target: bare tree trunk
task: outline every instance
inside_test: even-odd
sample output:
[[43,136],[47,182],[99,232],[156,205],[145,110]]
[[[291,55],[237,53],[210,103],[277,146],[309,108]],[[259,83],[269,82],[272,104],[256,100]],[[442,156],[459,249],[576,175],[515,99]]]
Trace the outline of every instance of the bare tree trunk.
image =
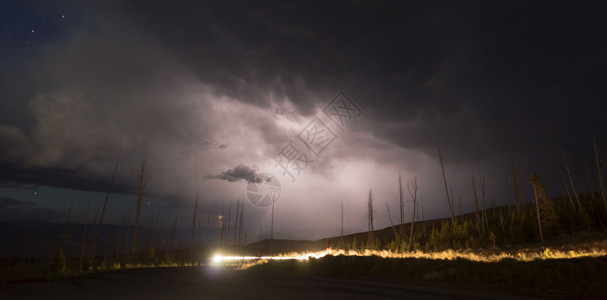
[[272,205],[271,220],[271,230],[270,243],[270,247],[271,257],[273,257],[273,232],[274,214],[274,201],[272,201]]
[[210,216],[208,216],[207,219],[207,225],[205,244],[208,244],[210,240]]
[[520,215],[520,201],[521,203],[520,197],[520,193],[518,185],[517,176],[516,166],[515,165],[514,159],[511,155],[510,160],[511,158],[511,173],[513,180],[514,196],[515,202],[515,206],[517,214]]
[[221,224],[221,231],[220,244],[223,246],[225,246],[224,242],[225,232],[225,222],[226,218],[225,207],[225,201],[222,200],[222,215],[220,216]]
[[560,165],[561,164],[557,164],[557,166],[562,183],[565,188],[571,206],[574,211],[576,210],[576,208],[574,204],[573,199],[570,192],[569,187],[566,181],[564,174]]
[[225,242],[226,246],[229,246],[230,237],[231,221],[231,200],[228,205],[228,213],[226,221],[226,225]]
[[460,223],[463,223],[464,221],[462,210],[462,202],[461,197],[458,197],[459,205],[459,215]]
[[424,232],[426,232],[425,221],[424,207],[423,202],[423,196],[424,195],[420,194],[421,205],[422,211],[422,223],[424,230]]
[[482,201],[482,211],[483,225],[485,228],[485,230],[488,230],[488,223],[485,205],[486,196],[485,189],[485,183],[484,176],[481,177]]
[[594,197],[594,193],[591,176],[589,170],[586,159],[583,152],[582,148],[580,146],[580,152],[583,162],[586,175],[587,178],[588,188],[589,193]]
[[258,257],[261,257],[261,249],[263,237],[262,230],[262,223],[260,223],[260,233],[258,247]]
[[572,189],[573,192],[577,203],[578,209],[580,212],[581,210],[581,204],[576,190],[575,187],[572,175],[570,171],[568,164],[567,158],[564,154],[563,158],[565,165],[565,167],[569,177]]
[[236,211],[234,223],[234,239],[233,244],[236,245],[237,243],[237,238],[238,226],[240,210],[240,201],[237,201],[236,206]]
[[63,232],[61,238],[58,249],[60,252],[62,248],[67,236],[68,229],[71,213],[74,201],[72,200],[67,214]]
[[191,237],[190,258],[190,263],[193,263],[193,256],[195,244],[195,240],[196,220],[197,208],[198,202],[199,188],[197,188],[197,190],[195,202],[193,217],[192,233]]
[[452,224],[455,225],[455,221],[453,208],[452,203],[447,185],[447,181],[446,179],[443,161],[441,150],[439,145],[438,147],[439,157],[441,166],[444,184],[447,196],[447,198]]
[[395,236],[395,239],[398,238],[398,234],[395,229],[394,226],[391,216],[390,209],[388,202],[385,202],[385,205],[387,210],[387,214],[391,225],[391,229],[392,229]]
[[90,208],[91,199],[90,198],[90,193],[89,195],[87,207],[84,225],[82,242],[81,245],[81,252],[80,265],[80,270],[82,270],[83,263],[85,250],[86,244],[86,236],[89,210]]
[[130,207],[128,211],[127,225],[127,229],[125,243],[125,251],[124,249],[125,255],[125,260],[128,260],[129,247],[128,246],[129,242],[130,224],[130,218],[131,214]]
[[146,182],[144,182],[144,178],[145,160],[142,163],[139,179],[140,179],[139,187],[138,192],[138,197],[137,206],[136,219],[135,228],[133,236],[133,240],[132,251],[134,255],[137,251],[137,247],[138,229],[140,219],[141,211],[142,206],[141,205]]
[[417,180],[416,176],[413,182],[413,193],[409,187],[409,183],[407,186],[408,191],[411,197],[412,197],[413,205],[413,212],[411,226],[409,237],[409,242],[408,251],[411,252],[412,248],[412,240],[414,228],[415,220],[416,205],[417,191]]
[[404,238],[404,227],[403,229],[404,223],[404,205],[403,188],[401,175],[399,172],[399,198],[400,218],[400,232],[403,236]]
[[607,213],[607,192],[605,188],[603,177],[603,169],[600,163],[599,155],[599,151],[600,151],[598,146],[596,143],[596,139],[593,139],[593,148],[595,156],[596,169],[597,171],[597,176],[599,187],[601,193],[601,197],[603,201],[606,213]]
[[93,243],[94,239],[95,224],[97,224],[97,220],[101,209],[101,205],[99,205],[94,217],[90,231],[90,236],[89,234],[87,243]]
[[143,248],[145,252],[149,252],[149,248],[151,235],[153,226],[154,218],[154,214],[153,212],[150,218],[149,227],[146,229],[145,234],[143,246]]
[[373,216],[373,199],[372,192],[371,188],[369,192],[368,205],[368,231],[369,229],[368,236],[368,242],[370,245],[373,241],[373,233],[374,229],[373,227],[374,223]]
[[511,205],[512,205],[510,200],[509,189],[508,179],[506,175],[504,175],[505,189],[506,200],[507,200],[509,214],[511,214],[512,210],[511,209]]
[[242,200],[240,205],[241,207],[240,211],[240,215],[239,224],[240,222],[239,229],[239,244],[240,246],[244,246],[243,233],[244,235],[244,200]]
[[532,183],[534,194],[536,207],[537,219],[539,231],[540,238],[540,242],[543,242],[543,236],[541,222],[539,199],[537,191],[536,183],[538,179],[537,175],[533,172],[532,174],[529,181]]
[[501,212],[502,211],[498,210],[498,213],[502,229],[504,235],[506,234],[505,227],[503,221],[502,214],[501,216]]
[[121,253],[120,253],[122,245],[124,234],[123,230],[124,230],[125,212],[123,212],[121,223],[119,236],[118,243],[116,251],[116,257],[119,258]]
[[481,228],[480,226],[481,222],[481,218],[479,212],[478,198],[475,185],[475,179],[473,175],[472,177],[472,181],[473,195],[475,207],[475,213],[477,230],[480,238],[481,232]]
[[109,197],[115,176],[119,164],[119,160],[118,160],[114,169],[106,194],[104,205],[97,226],[94,242],[92,252],[92,256],[94,257],[96,253],[96,247],[97,249],[99,235],[105,212],[108,204]]
[[341,208],[341,247],[339,248],[343,248],[344,246],[344,212],[343,205],[343,201],[342,199]]
[[178,219],[178,215],[176,214],[169,236],[166,241],[165,246],[165,251],[168,255],[170,259],[172,256],[174,248],[174,242],[176,230]]

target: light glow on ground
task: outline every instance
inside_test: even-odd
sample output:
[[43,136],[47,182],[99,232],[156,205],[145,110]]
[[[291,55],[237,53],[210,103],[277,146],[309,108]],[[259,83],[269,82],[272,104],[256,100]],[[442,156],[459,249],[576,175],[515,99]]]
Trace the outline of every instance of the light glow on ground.
[[479,251],[475,252],[468,250],[459,251],[449,250],[438,252],[430,252],[428,253],[420,251],[408,252],[394,252],[387,250],[368,250],[360,251],[337,249],[326,249],[322,251],[302,253],[293,252],[285,254],[279,254],[275,256],[229,256],[215,255],[212,261],[216,263],[234,261],[255,261],[266,262],[270,260],[295,260],[306,261],[312,258],[317,259],[328,255],[339,256],[337,255],[354,256],[376,256],[384,258],[410,258],[447,260],[464,259],[481,262],[497,262],[503,259],[513,259],[519,261],[527,261],[551,259],[566,259],[584,257],[594,257],[607,256],[607,249],[603,248],[597,248],[574,250],[563,250],[546,248],[542,251],[525,249],[513,252],[487,251],[485,254]]

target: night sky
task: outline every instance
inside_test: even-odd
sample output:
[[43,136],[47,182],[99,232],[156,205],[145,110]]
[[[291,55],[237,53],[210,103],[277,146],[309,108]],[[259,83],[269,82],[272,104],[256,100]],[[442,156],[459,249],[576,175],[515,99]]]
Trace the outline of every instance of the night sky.
[[[144,159],[146,188],[142,220],[159,213],[163,224],[169,225],[177,213],[184,227],[191,222],[196,191],[199,187],[199,216],[216,226],[224,204],[247,198],[245,189],[265,172],[275,175],[282,189],[276,205],[275,230],[301,239],[339,234],[341,206],[344,202],[346,232],[366,230],[366,204],[369,188],[375,196],[376,228],[389,226],[385,202],[397,213],[399,172],[405,185],[417,176],[426,219],[449,216],[437,148],[441,146],[448,183],[454,194],[456,212],[473,210],[471,178],[485,179],[489,207],[507,204],[506,185],[512,186],[510,163],[513,158],[528,202],[531,198],[531,187],[526,180],[532,171],[544,179],[551,197],[560,196],[557,165],[568,159],[579,192],[589,192],[583,158],[593,175],[593,137],[601,148],[607,149],[606,121],[607,111],[607,4],[603,1],[557,2],[513,1],[443,2],[367,1],[235,2],[177,1],[0,1],[0,221],[41,219],[62,222],[73,200],[72,221],[82,222],[89,198],[93,212],[102,203],[115,165],[119,162],[105,221],[119,224],[125,212],[136,209],[139,170]],[[290,142],[303,150],[301,135],[309,134],[310,125],[327,125],[325,148],[315,154],[308,149],[308,163],[291,178],[276,162]],[[338,95],[346,95],[359,110],[340,128],[322,111]],[[270,209],[255,206],[245,199],[245,224],[253,236],[269,227]]]

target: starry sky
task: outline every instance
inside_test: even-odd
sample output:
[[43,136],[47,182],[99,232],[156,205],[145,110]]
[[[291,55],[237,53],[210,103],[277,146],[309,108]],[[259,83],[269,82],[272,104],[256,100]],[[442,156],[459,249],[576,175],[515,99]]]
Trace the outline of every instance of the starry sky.
[[[587,184],[586,165],[592,174],[592,143],[607,147],[605,125],[607,86],[607,5],[601,1],[566,2],[400,1],[223,1],[210,4],[198,1],[1,1],[0,6],[0,221],[41,219],[62,222],[73,201],[72,219],[81,222],[89,200],[93,211],[103,202],[114,167],[119,162],[105,221],[115,223],[136,206],[140,168],[145,159],[143,218],[160,213],[162,224],[170,224],[176,214],[185,227],[191,220],[196,193],[199,188],[199,216],[217,226],[222,207],[247,197],[247,185],[271,173],[281,186],[275,217],[276,230],[302,239],[339,233],[340,209],[344,202],[346,232],[366,230],[366,201],[371,188],[375,199],[376,229],[388,226],[386,203],[397,211],[399,173],[405,185],[417,177],[426,219],[449,216],[438,154],[439,145],[444,159],[446,176],[458,211],[473,211],[471,180],[484,178],[489,206],[506,204],[512,197],[511,160],[529,201],[531,197],[527,176],[534,171],[544,180],[552,197],[562,196],[557,166],[567,159],[580,192],[588,192],[596,182]],[[270,210],[245,201],[246,226],[252,233],[269,226]],[[324,110],[338,97],[357,108],[345,124],[336,125]],[[299,169],[288,175],[277,161],[297,155]],[[325,135],[310,149],[304,143],[320,127]]]

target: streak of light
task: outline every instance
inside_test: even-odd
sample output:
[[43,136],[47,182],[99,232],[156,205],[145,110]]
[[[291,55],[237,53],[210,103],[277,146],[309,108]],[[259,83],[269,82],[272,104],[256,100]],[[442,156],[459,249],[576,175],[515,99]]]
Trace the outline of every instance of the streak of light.
[[424,252],[420,251],[408,252],[394,252],[387,250],[364,250],[360,251],[337,249],[328,249],[316,252],[298,253],[295,252],[273,256],[228,256],[216,255],[213,259],[215,263],[230,261],[243,261],[258,260],[262,261],[277,260],[295,260],[306,261],[312,258],[317,259],[329,255],[336,256],[340,255],[351,256],[376,256],[384,258],[409,258],[430,259],[447,260],[464,259],[481,262],[497,262],[503,259],[513,259],[519,261],[527,261],[551,259],[566,259],[584,257],[594,257],[607,256],[607,248],[592,248],[588,249],[568,250],[563,250],[546,248],[542,251],[525,249],[509,252],[503,252],[497,251],[484,253],[480,252],[462,251],[449,250],[438,252]]

